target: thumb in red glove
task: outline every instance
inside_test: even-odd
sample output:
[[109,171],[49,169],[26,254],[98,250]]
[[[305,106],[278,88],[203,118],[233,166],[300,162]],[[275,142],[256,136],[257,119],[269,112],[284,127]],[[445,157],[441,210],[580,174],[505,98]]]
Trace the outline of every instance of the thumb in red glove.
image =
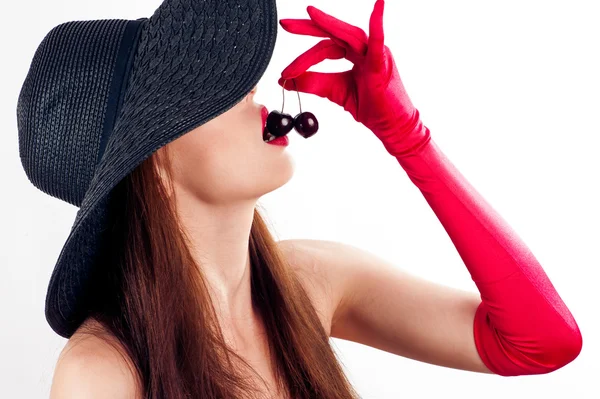
[[[311,19],[282,19],[279,24],[290,33],[320,37],[328,37],[297,57],[283,72],[278,82],[282,87],[286,80],[294,79],[296,85],[285,84],[285,89],[314,94],[327,99],[341,106],[360,122],[372,131],[382,142],[389,153],[398,158],[415,152],[430,140],[430,130],[422,124],[418,110],[414,106],[405,90],[390,50],[384,43],[383,20],[384,0],[377,0],[370,18],[369,38],[361,28],[349,24],[325,13],[311,5],[306,8]],[[340,59],[345,58],[355,64],[351,70],[335,73],[327,73],[306,71],[312,66],[326,59]]]

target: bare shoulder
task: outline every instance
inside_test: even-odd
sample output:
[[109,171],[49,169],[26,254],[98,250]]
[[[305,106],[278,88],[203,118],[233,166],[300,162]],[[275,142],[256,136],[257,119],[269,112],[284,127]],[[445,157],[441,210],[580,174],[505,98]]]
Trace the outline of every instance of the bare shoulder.
[[121,351],[117,350],[118,343],[95,321],[88,319],[71,337],[59,355],[55,368],[50,395],[50,399],[91,398],[95,399],[112,398],[141,398],[138,382],[134,372],[132,363],[123,356]]
[[361,250],[351,245],[334,241],[311,239],[286,239],[278,242],[279,246],[291,267],[295,269],[302,281],[318,311],[328,335],[331,335],[331,329],[336,310],[340,309],[345,289],[349,275],[342,270],[348,265],[347,261],[361,255]]

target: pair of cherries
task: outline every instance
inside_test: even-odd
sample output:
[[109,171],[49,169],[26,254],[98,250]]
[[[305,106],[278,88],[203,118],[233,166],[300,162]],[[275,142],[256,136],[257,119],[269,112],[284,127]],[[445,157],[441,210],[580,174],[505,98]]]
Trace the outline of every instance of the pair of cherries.
[[[318,130],[318,122],[314,114],[307,112],[302,112],[300,97],[296,87],[300,108],[300,112],[293,119],[291,115],[283,112],[285,101],[285,86],[286,80],[284,80],[282,88],[283,96],[282,110],[280,111],[275,110],[270,112],[267,118],[266,126],[263,132],[263,139],[266,143],[279,137],[283,137],[293,129],[295,129],[303,138],[308,138],[314,135]],[[296,86],[295,80],[294,81],[294,85]]]

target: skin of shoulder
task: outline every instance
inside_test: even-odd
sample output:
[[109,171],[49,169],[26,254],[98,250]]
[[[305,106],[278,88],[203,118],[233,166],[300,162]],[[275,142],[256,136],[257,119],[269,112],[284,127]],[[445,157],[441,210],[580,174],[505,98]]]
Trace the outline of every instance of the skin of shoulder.
[[296,272],[315,307],[327,334],[331,335],[332,324],[335,311],[339,308],[343,293],[344,275],[339,275],[339,270],[332,267],[324,267],[324,265],[333,266],[334,262],[328,259],[340,256],[342,252],[348,252],[350,247],[337,242],[311,239],[288,239],[278,241],[278,245],[289,264]]
[[139,388],[139,382],[132,371],[133,367],[130,361],[124,359],[118,350],[109,342],[110,338],[98,337],[86,333],[86,327],[93,323],[88,320],[71,337],[61,352],[56,364],[50,392],[50,399],[109,399],[142,398]]

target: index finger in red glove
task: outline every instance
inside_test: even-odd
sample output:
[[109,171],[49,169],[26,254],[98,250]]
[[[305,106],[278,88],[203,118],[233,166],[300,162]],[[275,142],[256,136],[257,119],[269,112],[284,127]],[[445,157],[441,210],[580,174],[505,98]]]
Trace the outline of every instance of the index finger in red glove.
[[285,79],[291,79],[301,74],[309,69],[310,67],[315,65],[326,59],[340,59],[346,57],[346,49],[336,44],[331,39],[326,39],[321,41],[299,56],[282,71],[281,76]]
[[281,26],[288,32],[298,34],[319,37],[330,37],[330,35],[315,24],[312,20],[308,19],[300,19],[286,18],[279,21]]
[[324,30],[317,24],[314,21],[306,19],[280,19],[280,25],[288,32],[296,34],[320,37],[327,37],[341,47],[347,49],[346,58],[353,63],[358,62],[360,58],[363,58],[363,45],[351,37],[341,38]]

